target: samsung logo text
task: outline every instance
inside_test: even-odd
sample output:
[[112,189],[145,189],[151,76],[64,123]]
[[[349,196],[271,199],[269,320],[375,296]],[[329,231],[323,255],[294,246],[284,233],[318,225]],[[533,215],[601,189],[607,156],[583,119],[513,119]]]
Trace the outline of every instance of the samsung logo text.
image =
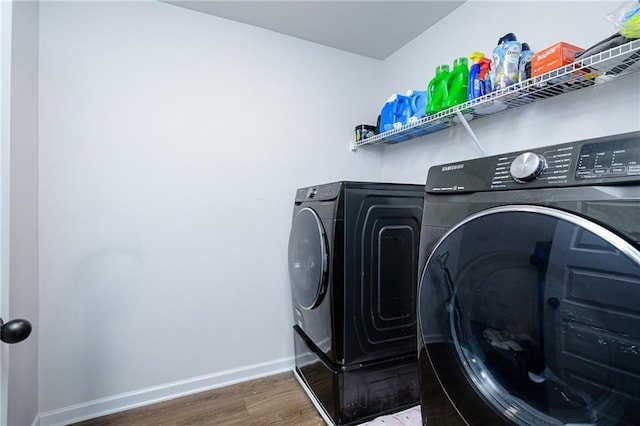
[[464,164],[454,164],[456,165],[452,165],[444,166],[442,167],[442,171],[444,172],[462,169],[464,168]]

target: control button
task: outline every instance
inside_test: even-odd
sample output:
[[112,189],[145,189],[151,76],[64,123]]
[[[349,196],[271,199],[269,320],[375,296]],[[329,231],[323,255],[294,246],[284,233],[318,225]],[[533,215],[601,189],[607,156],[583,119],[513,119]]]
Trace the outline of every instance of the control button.
[[310,188],[307,193],[307,198],[312,199],[316,197],[317,193],[317,188]]
[[516,182],[524,183],[535,179],[545,170],[547,165],[544,156],[530,152],[526,152],[515,158],[510,167],[510,171],[511,175]]
[[624,174],[626,171],[626,167],[613,167],[611,168],[610,169],[610,173],[613,174]]

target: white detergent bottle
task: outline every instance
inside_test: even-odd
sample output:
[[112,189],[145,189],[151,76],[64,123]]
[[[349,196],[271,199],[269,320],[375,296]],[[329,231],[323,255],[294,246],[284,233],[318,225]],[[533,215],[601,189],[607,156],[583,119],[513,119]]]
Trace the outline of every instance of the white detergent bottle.
[[500,90],[518,82],[520,57],[522,49],[521,43],[517,41],[516,36],[512,33],[508,33],[500,39],[496,47],[493,52],[493,65],[492,70],[493,74],[492,85],[494,90]]

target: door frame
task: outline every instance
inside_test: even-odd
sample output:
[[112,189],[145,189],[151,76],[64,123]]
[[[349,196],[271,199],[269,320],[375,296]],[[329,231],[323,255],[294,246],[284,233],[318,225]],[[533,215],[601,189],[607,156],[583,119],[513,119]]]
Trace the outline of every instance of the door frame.
[[[9,313],[9,255],[10,241],[9,237],[10,217],[10,186],[9,176],[10,172],[11,104],[11,68],[12,22],[13,0],[2,0],[0,4],[0,149],[0,313]],[[7,420],[8,388],[8,374],[9,354],[8,345],[0,345],[0,424],[6,424]]]

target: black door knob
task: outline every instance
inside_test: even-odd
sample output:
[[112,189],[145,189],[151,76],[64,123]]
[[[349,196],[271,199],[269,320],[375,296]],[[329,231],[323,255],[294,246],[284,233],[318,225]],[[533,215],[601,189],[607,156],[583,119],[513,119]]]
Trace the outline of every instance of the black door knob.
[[32,330],[31,322],[23,319],[15,319],[5,323],[0,317],[0,341],[10,344],[18,343],[28,338]]

